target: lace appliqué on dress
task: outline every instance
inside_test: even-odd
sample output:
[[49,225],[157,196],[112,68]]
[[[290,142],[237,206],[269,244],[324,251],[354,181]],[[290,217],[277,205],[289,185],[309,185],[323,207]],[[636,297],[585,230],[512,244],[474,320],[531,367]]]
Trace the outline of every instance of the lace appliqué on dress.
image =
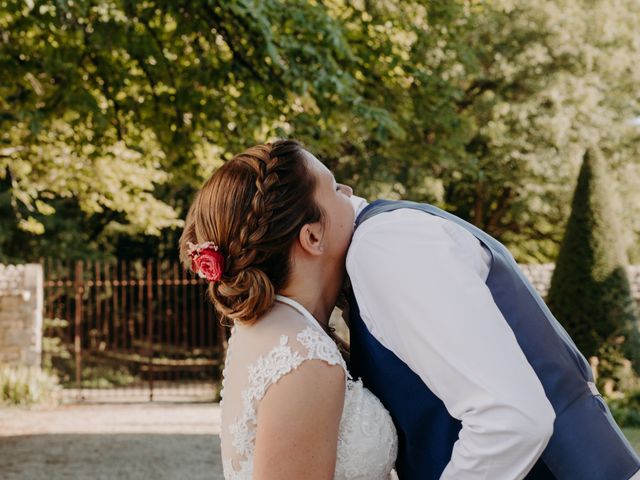
[[346,364],[335,343],[329,336],[315,329],[307,328],[297,335],[297,340],[308,349],[307,359],[319,359],[324,361],[331,365],[341,365],[348,377],[351,378],[346,366]]
[[368,390],[364,388],[361,380],[347,382],[347,387],[338,440],[335,479],[340,480],[390,480],[389,473],[397,457],[398,442],[395,428],[389,414],[378,399]]
[[278,346],[274,347],[267,355],[259,357],[255,362],[248,367],[249,385],[247,389],[242,392],[243,412],[229,427],[233,446],[237,455],[242,458],[236,461],[237,469],[232,460],[228,459],[223,462],[223,466],[225,478],[231,480],[240,480],[251,479],[253,468],[253,452],[255,444],[257,421],[257,406],[269,387],[274,384],[282,377],[296,368],[305,360],[314,359],[320,359],[332,365],[341,365],[347,374],[346,366],[334,342],[322,332],[308,326],[296,336],[297,340],[309,350],[305,356],[292,350],[288,343],[288,335],[282,335]]

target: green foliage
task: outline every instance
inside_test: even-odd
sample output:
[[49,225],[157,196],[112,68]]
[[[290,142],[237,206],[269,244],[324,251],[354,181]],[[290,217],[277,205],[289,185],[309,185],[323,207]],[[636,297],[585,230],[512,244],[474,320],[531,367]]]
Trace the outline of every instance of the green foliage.
[[[75,380],[76,367],[73,352],[73,345],[65,344],[62,339],[67,337],[63,332],[69,325],[68,320],[57,318],[45,318],[43,328],[44,333],[42,346],[43,370],[57,379],[62,387],[73,388],[78,386]],[[80,388],[105,388],[126,386],[140,381],[140,379],[133,375],[126,365],[103,364],[84,358],[82,368],[82,378],[80,384]]]
[[632,445],[639,454],[640,452],[640,429],[636,428],[625,428],[623,432]]
[[619,426],[624,428],[635,427],[640,427],[640,389],[628,393],[621,399],[612,400],[608,402],[612,413]]
[[68,348],[63,343],[60,337],[44,336],[42,345],[43,353],[43,368],[57,377],[63,386],[70,386],[73,382],[75,367],[73,358]]
[[28,405],[38,403],[43,403],[58,402],[57,394],[59,390],[57,378],[39,368],[33,367],[0,365],[0,405],[4,404],[13,405]]
[[[614,208],[611,202],[613,197],[613,186],[608,176],[603,156],[599,151],[593,149],[585,153],[572,204],[572,209],[552,279],[547,301],[550,308],[572,336],[580,350],[588,357],[600,354],[604,346],[615,345],[619,336],[626,337],[621,348],[628,350],[629,343],[637,340],[638,322],[625,268],[626,254],[620,239],[621,228]],[[634,344],[634,350],[638,351],[638,345]]]
[[[638,189],[640,178],[637,169],[638,130],[628,121],[639,111],[637,94],[629,87],[640,71],[625,60],[639,55],[635,24],[640,18],[638,5],[629,1],[612,10],[609,2],[558,1],[530,2],[509,0],[478,4],[471,2],[401,2],[392,6],[385,2],[356,2],[351,8],[361,13],[358,21],[348,24],[353,54],[360,59],[362,92],[391,114],[401,130],[381,142],[371,141],[366,133],[358,133],[358,139],[351,139],[352,121],[322,153],[340,177],[353,184],[358,192],[371,196],[405,197],[437,203],[506,242],[520,261],[549,261],[556,256],[568,210],[572,186],[586,141],[599,140],[607,149],[617,173],[625,169],[626,194]],[[635,229],[637,238],[640,202],[623,214],[634,227],[624,234],[627,245],[633,245],[631,234]],[[342,147],[334,154],[337,141]]]
[[[176,229],[194,190],[214,169],[247,146],[281,136],[299,138],[362,196],[408,198],[436,203],[469,220],[510,245],[519,261],[548,261],[557,254],[574,179],[586,140],[603,145],[626,198],[637,199],[640,183],[638,128],[629,123],[640,110],[635,84],[640,77],[639,48],[640,6],[633,0],[573,0],[530,2],[523,0],[469,1],[316,1],[247,0],[174,2],[5,0],[0,13],[0,259],[22,261],[46,250],[49,254],[102,256],[140,250],[150,256],[175,255]],[[631,202],[622,214],[631,228],[622,234],[626,249],[639,260],[640,202]]]
[[[47,217],[53,215],[60,200],[86,218],[98,217],[89,233],[95,251],[112,249],[110,240],[119,236],[150,236],[181,224],[178,218],[191,192],[221,161],[250,144],[263,141],[270,136],[290,133],[290,119],[306,107],[306,121],[316,123],[337,105],[357,105],[364,117],[385,118],[385,112],[371,108],[355,93],[348,66],[352,59],[339,24],[322,6],[290,1],[285,9],[280,2],[132,2],[123,0],[104,3],[81,0],[74,2],[34,1],[6,1],[0,13],[0,179],[4,179],[4,208],[11,213],[6,223],[5,257],[18,257],[26,239],[33,245],[53,247],[66,228],[60,224],[53,239],[42,238]],[[75,217],[76,225],[66,225],[81,234],[85,231]]]

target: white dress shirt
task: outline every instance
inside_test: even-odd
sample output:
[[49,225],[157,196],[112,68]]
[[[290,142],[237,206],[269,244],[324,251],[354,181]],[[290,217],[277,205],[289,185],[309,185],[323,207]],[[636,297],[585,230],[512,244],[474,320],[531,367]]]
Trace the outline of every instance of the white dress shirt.
[[[450,461],[440,478],[447,480],[511,480],[524,478],[542,453],[552,433],[555,414],[538,378],[519,347],[514,334],[496,305],[485,282],[490,269],[491,255],[475,236],[454,222],[416,210],[402,209],[376,215],[359,226],[354,235],[347,257],[347,268],[364,323],[375,338],[411,368],[444,403],[450,415],[463,423]],[[352,202],[358,213],[367,203],[357,196]]]

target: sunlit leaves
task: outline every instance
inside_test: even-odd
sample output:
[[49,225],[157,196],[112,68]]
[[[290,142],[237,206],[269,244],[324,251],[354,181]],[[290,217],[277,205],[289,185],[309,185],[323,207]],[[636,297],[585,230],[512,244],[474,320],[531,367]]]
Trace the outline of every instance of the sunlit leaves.
[[[568,211],[568,200],[581,156],[589,143],[600,143],[626,196],[639,189],[637,129],[627,121],[638,114],[640,72],[639,5],[633,0],[567,0],[530,3],[523,0],[387,1],[205,0],[167,2],[122,0],[61,2],[4,0],[0,9],[0,182],[0,210],[10,212],[6,232],[23,225],[35,233],[30,217],[48,228],[61,229],[61,212],[77,212],[76,224],[93,223],[88,236],[106,246],[113,235],[170,235],[166,230],[177,225],[194,190],[220,164],[248,146],[282,136],[296,136],[333,169],[340,180],[351,183],[360,195],[398,197],[434,202],[471,221],[508,243],[519,260],[548,261],[554,257]],[[623,210],[631,229],[639,230],[640,204]]]

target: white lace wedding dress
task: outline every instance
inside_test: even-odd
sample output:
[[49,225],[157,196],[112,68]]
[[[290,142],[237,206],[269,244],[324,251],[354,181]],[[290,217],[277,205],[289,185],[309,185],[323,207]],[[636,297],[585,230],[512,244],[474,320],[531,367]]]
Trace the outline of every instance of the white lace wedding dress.
[[252,476],[258,405],[270,386],[309,359],[320,359],[332,365],[341,365],[346,373],[345,401],[339,428],[335,480],[386,480],[390,478],[397,452],[397,435],[389,414],[377,398],[359,382],[352,379],[334,341],[327,335],[309,312],[300,304],[286,297],[277,296],[278,301],[296,309],[301,315],[272,317],[266,322],[258,322],[251,326],[234,326],[229,342],[223,375],[221,441],[224,476],[225,480],[251,480]]

